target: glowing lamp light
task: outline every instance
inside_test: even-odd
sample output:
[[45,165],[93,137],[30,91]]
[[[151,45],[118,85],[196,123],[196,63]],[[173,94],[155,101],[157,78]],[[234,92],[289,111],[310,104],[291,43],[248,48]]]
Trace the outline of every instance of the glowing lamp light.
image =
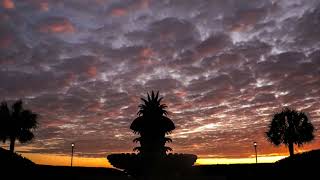
[[255,142],[253,143],[255,151],[255,155],[256,163],[258,162],[257,157],[257,142]]
[[73,160],[74,148],[75,144],[73,142],[71,145],[71,150],[72,148],[71,153],[71,168],[73,165]]

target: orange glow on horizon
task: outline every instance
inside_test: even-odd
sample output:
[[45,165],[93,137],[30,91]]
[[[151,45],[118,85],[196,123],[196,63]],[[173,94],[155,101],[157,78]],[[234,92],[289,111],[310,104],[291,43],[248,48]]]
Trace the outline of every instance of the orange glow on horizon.
[[[70,156],[60,155],[44,154],[32,153],[23,153],[22,155],[37,164],[45,165],[64,166],[70,166],[71,164],[71,158]],[[90,167],[104,167],[108,168],[112,167],[106,158],[96,158],[84,157],[74,156],[73,159],[73,166]]]
[[[27,158],[36,163],[37,164],[47,165],[62,166],[70,166],[71,162],[71,158],[70,156],[58,155],[47,154],[27,153],[23,153],[22,155]],[[195,165],[204,165],[227,164],[246,164],[255,163],[255,157],[241,158],[214,158],[206,157],[208,158],[203,158],[199,157],[196,162]],[[92,167],[99,167],[112,168],[112,166],[108,161],[106,158],[96,158],[84,157],[74,156],[73,159],[73,166]],[[266,155],[264,156],[258,156],[258,163],[272,163],[284,158],[288,156],[280,155]]]
[[[255,163],[255,157],[253,158],[201,158],[197,159],[196,163],[194,164],[199,165],[205,165],[224,164],[248,164]],[[258,156],[258,163],[273,163],[277,161],[286,157],[288,156]]]

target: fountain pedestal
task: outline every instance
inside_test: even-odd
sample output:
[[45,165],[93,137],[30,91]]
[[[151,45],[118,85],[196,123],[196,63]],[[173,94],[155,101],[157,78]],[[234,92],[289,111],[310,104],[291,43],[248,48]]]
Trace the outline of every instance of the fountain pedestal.
[[142,156],[141,154],[129,153],[123,153],[119,154],[112,154],[107,157],[112,166],[122,170],[132,176],[138,177],[142,176],[153,177],[170,177],[178,175],[182,173],[192,167],[196,160],[198,156],[191,154],[171,154],[171,153],[161,157]]

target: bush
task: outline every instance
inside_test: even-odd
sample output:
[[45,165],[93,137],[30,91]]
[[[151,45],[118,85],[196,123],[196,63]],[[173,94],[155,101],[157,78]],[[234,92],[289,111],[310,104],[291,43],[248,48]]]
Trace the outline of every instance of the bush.
[[26,158],[25,158],[18,154],[10,152],[9,150],[6,150],[2,148],[0,148],[0,165],[1,169],[7,169],[9,170],[14,168],[15,169],[20,169],[24,168],[34,167],[35,165],[32,161]]

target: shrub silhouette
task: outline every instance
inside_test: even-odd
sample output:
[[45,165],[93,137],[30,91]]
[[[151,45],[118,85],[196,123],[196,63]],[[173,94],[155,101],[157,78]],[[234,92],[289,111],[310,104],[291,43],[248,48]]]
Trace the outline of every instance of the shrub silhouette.
[[269,126],[269,130],[266,134],[269,141],[277,146],[281,144],[285,144],[289,149],[290,156],[294,156],[294,143],[301,147],[305,143],[310,141],[314,139],[313,131],[314,133],[314,128],[312,124],[307,116],[304,112],[300,112],[287,108],[286,108],[279,112],[274,114],[270,125]]
[[14,153],[13,153],[8,150],[6,150],[2,148],[0,148],[0,167],[5,167],[9,169],[10,168],[21,168],[32,167],[36,165],[33,162],[26,158],[21,156],[21,155]]
[[317,150],[313,150],[301,153],[298,153],[290,157],[287,157],[276,162],[276,164],[285,165],[297,166],[298,164],[301,166],[313,166],[317,164],[320,158],[320,151],[318,148]]
[[34,133],[31,131],[37,127],[37,121],[38,115],[29,110],[24,109],[23,106],[23,102],[20,100],[16,101],[16,103],[15,101],[11,107],[8,106],[7,102],[3,101],[0,106],[0,138],[3,142],[4,144],[8,139],[10,142],[10,151],[14,153],[15,141],[18,140],[22,143],[28,142],[34,138]]

